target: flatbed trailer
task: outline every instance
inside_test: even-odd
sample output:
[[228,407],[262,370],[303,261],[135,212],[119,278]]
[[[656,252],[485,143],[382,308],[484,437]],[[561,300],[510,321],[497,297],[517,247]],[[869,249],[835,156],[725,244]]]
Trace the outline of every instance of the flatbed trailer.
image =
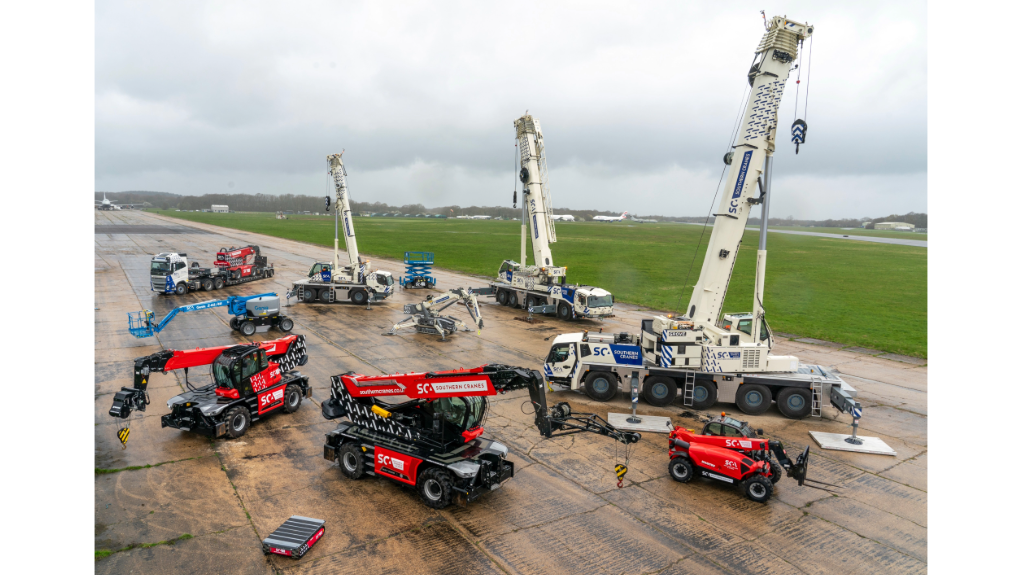
[[[258,254],[258,246],[248,246],[242,249],[251,249],[255,252],[251,264],[241,265],[218,265],[212,268],[204,268],[194,261],[189,265],[186,253],[163,252],[152,257],[150,270],[151,290],[158,293],[168,295],[183,295],[190,291],[210,291],[274,277],[273,265],[267,262],[267,258]],[[217,253],[218,262],[227,263],[230,252],[223,249]]]

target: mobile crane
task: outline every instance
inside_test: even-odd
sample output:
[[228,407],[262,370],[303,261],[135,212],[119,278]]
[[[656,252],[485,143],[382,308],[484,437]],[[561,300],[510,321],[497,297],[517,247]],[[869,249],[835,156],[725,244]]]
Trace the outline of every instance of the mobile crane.
[[229,326],[247,336],[255,335],[258,327],[277,328],[284,332],[290,332],[294,325],[293,321],[285,315],[280,314],[280,300],[276,293],[265,293],[252,296],[232,296],[222,300],[214,300],[181,306],[172,310],[157,323],[153,311],[148,309],[138,312],[128,312],[130,333],[138,338],[150,337],[161,332],[177,314],[226,306],[232,316]]
[[440,335],[442,339],[456,332],[459,327],[466,331],[471,331],[464,322],[451,316],[440,315],[444,310],[457,303],[462,302],[479,331],[483,328],[483,322],[479,309],[476,295],[471,289],[456,288],[438,296],[429,295],[423,302],[416,304],[405,304],[403,313],[410,314],[408,318],[394,325],[385,335],[395,335],[398,330],[411,327],[419,333],[434,335]]
[[[109,414],[113,417],[127,419],[133,410],[144,412],[150,401],[147,389],[152,373],[164,373],[183,368],[187,391],[170,399],[167,405],[172,412],[161,417],[161,426],[195,432],[215,438],[223,436],[234,438],[242,436],[250,425],[282,407],[285,412],[293,413],[300,407],[303,397],[311,397],[311,388],[307,377],[294,369],[308,363],[304,335],[290,335],[280,339],[249,344],[182,350],[167,350],[134,359],[134,387],[125,387],[115,394]],[[210,364],[212,383],[196,388],[188,379],[188,368]],[[126,427],[117,433],[122,442],[126,442],[128,433]]]
[[[368,305],[370,301],[384,300],[394,292],[394,281],[392,273],[373,269],[369,260],[365,260],[359,255],[352,217],[346,181],[346,173],[342,159],[342,153],[329,155],[327,159],[330,167],[329,172],[335,184],[335,234],[333,262],[316,262],[310,270],[306,279],[294,281],[291,292],[302,302],[309,303],[317,301],[327,303],[347,301],[360,305]],[[339,220],[343,221],[348,264],[342,267],[339,262],[339,249],[338,228]]]
[[[521,263],[505,259],[499,268],[496,281],[490,283],[488,294],[494,296],[499,304],[515,308],[523,307],[531,313],[556,314],[560,319],[569,320],[580,318],[599,319],[613,315],[613,297],[610,292],[594,286],[568,284],[566,276],[567,268],[554,266],[550,244],[556,242],[556,232],[552,218],[552,201],[548,181],[544,138],[539,121],[527,113],[514,122],[520,160],[519,180],[523,183],[522,208]],[[526,225],[532,229],[533,265],[526,265]]]
[[198,262],[188,262],[186,253],[166,252],[157,254],[151,258],[150,268],[151,290],[161,294],[185,295],[188,291],[207,291],[273,277],[274,269],[265,256],[261,256],[259,246],[249,245],[239,248],[221,248],[217,253],[213,268],[200,268]]
[[[499,442],[482,437],[487,405],[486,397],[519,389],[528,389],[537,427],[541,435],[547,438],[586,432],[607,436],[622,443],[627,447],[641,438],[639,433],[619,431],[595,414],[573,413],[569,404],[562,402],[548,409],[542,375],[533,370],[502,365],[485,365],[475,368],[449,371],[368,376],[351,372],[331,377],[331,397],[321,404],[323,416],[331,420],[344,417],[348,419],[326,435],[324,459],[338,462],[342,473],[352,480],[368,475],[379,475],[417,488],[424,503],[439,510],[454,501],[462,506],[499,487],[514,475],[514,463],[506,460],[508,448]],[[381,397],[400,397],[400,403],[382,402]],[[628,467],[619,465],[618,474],[622,478]]]
[[[684,404],[704,410],[718,401],[737,404],[744,413],[759,414],[768,409],[775,398],[782,414],[790,418],[819,417],[823,397],[833,391],[851,398],[856,392],[836,374],[816,365],[801,365],[797,357],[769,355],[774,341],[763,306],[769,191],[778,118],[777,111],[789,73],[802,41],[811,35],[814,27],[779,16],[769,21],[748,76],[751,92],[734,151],[724,156],[730,170],[717,212],[699,278],[695,285],[686,316],[659,316],[642,321],[639,334],[574,333],[556,336],[543,368],[548,381],[584,390],[593,399],[607,401],[616,395],[619,384],[635,371],[642,378],[643,396],[651,405],[668,406],[682,389]],[[752,313],[722,315],[722,307],[749,215],[755,205],[763,206]],[[793,132],[804,136],[804,121],[797,120]],[[761,195],[752,197],[757,184]]]

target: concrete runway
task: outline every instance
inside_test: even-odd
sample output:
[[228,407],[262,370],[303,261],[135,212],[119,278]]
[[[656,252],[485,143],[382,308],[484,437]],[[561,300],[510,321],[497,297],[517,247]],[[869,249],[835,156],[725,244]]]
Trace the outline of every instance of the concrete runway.
[[[150,307],[158,316],[183,303],[270,291],[283,295],[292,280],[304,277],[313,261],[332,259],[327,248],[131,211],[96,212],[95,259],[95,549],[135,547],[96,561],[97,573],[575,573],[586,574],[777,573],[921,573],[927,571],[927,367],[853,351],[781,338],[774,351],[837,369],[858,390],[865,411],[859,434],[880,437],[899,453],[894,457],[819,451],[807,433],[811,430],[847,433],[850,420],[827,406],[822,419],[791,421],[772,409],[760,417],[739,416],[784,443],[790,453],[813,444],[809,478],[844,486],[840,496],[798,486],[789,478],[782,479],[768,504],[752,503],[735,488],[701,479],[682,485],[668,478],[666,436],[648,433],[633,447],[624,489],[617,489],[613,467],[624,458],[616,442],[592,434],[543,440],[521,409],[525,390],[492,399],[485,434],[509,445],[517,476],[466,508],[428,509],[413,489],[382,478],[349,481],[323,455],[324,434],[336,425],[322,418],[318,403],[328,396],[329,376],[352,370],[370,374],[453,368],[499,362],[538,369],[549,348],[548,336],[583,329],[632,332],[651,311],[617,303],[617,316],[605,322],[515,321],[525,312],[499,307],[486,297],[481,307],[486,327],[480,335],[462,332],[444,341],[419,334],[380,335],[402,317],[401,305],[425,298],[425,290],[402,291],[370,310],[346,304],[297,304],[285,310],[307,340],[310,362],[300,370],[310,376],[314,395],[294,414],[279,413],[257,423],[241,439],[212,441],[199,435],[159,427],[169,398],[185,390],[180,371],[152,377],[148,412],[130,417],[131,437],[124,451],[114,434],[120,422],[108,415],[113,393],[132,382],[132,359],[159,351],[240,343],[248,340],[230,329],[225,308],[180,314],[158,337],[138,340],[128,334],[125,313]],[[149,292],[149,256],[160,251],[182,251],[205,266],[211,265],[216,249],[252,243],[258,245],[277,270],[274,278],[213,292],[166,297]],[[301,561],[261,555],[260,541],[291,515],[326,519],[326,535]],[[555,392],[549,401],[569,401],[576,411],[626,412],[630,405],[624,394],[603,405],[574,392]],[[680,404],[655,409],[640,401],[639,413],[668,416],[696,427]],[[441,288],[485,285],[484,280],[442,271],[436,273]],[[376,266],[399,274],[402,263],[375,258]],[[139,546],[177,538],[192,535],[171,545]],[[252,340],[276,339],[280,333],[257,333]],[[190,373],[192,382],[206,379],[204,368]],[[712,411],[738,411],[733,405],[717,405]],[[151,226],[132,230],[98,226]]]
[[[889,244],[896,245],[903,245],[917,247],[928,247],[927,240],[918,240],[880,237],[861,235],[854,235],[850,234],[846,236],[841,234],[787,230],[768,229],[768,233],[775,233],[810,236],[826,238]],[[750,226],[745,229],[759,232],[759,226]],[[698,223],[682,222],[691,225],[703,226],[704,224]],[[712,228],[712,225],[707,228]]]

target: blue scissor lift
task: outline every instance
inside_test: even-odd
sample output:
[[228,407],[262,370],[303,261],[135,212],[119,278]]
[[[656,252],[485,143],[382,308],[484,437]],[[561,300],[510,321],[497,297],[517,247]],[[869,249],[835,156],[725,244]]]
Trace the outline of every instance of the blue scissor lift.
[[431,271],[434,260],[434,252],[405,252],[404,262],[406,266],[405,276],[398,279],[403,288],[431,288],[436,286],[436,279],[431,275]]

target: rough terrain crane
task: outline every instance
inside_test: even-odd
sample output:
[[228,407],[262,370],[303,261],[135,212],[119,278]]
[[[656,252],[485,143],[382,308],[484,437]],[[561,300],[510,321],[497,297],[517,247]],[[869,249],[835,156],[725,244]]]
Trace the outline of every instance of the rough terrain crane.
[[[579,318],[604,318],[613,314],[613,295],[598,287],[568,284],[566,276],[567,267],[554,266],[550,244],[556,242],[556,232],[552,218],[552,202],[547,176],[545,145],[539,121],[527,114],[514,121],[520,160],[519,180],[523,183],[522,210],[521,263],[506,259],[499,268],[496,281],[490,283],[489,294],[494,296],[499,304],[516,308],[523,307],[533,313],[555,314],[564,321]],[[533,265],[526,265],[526,226],[532,230]]]
[[437,296],[429,295],[423,302],[416,304],[405,304],[403,313],[410,314],[408,318],[394,325],[385,335],[395,335],[398,330],[412,327],[419,333],[434,335],[440,335],[442,339],[456,332],[460,326],[465,332],[471,329],[462,321],[451,316],[440,315],[444,310],[457,303],[463,303],[476,326],[477,330],[482,330],[483,322],[479,309],[476,295],[472,289],[458,288]]
[[188,291],[207,291],[273,277],[274,269],[265,256],[261,256],[259,246],[250,245],[239,248],[221,248],[217,253],[213,268],[200,268],[198,262],[188,262],[186,253],[164,252],[151,257],[150,270],[151,290],[163,294],[185,295]]
[[128,312],[130,333],[138,338],[150,337],[161,332],[177,314],[226,306],[230,314],[234,315],[230,321],[230,328],[247,336],[255,334],[258,328],[263,327],[267,329],[274,327],[284,332],[290,332],[294,325],[293,321],[285,315],[280,314],[280,300],[276,293],[265,293],[252,296],[232,296],[222,300],[214,300],[181,306],[172,310],[161,320],[157,323],[153,311],[148,309],[138,312]]
[[[115,394],[109,415],[126,420],[134,409],[143,413],[150,402],[147,388],[152,375],[183,368],[187,391],[170,399],[167,405],[172,412],[161,417],[161,426],[196,432],[215,438],[223,436],[234,438],[243,436],[252,421],[257,421],[282,407],[285,412],[292,413],[300,407],[303,397],[311,397],[311,388],[307,377],[294,369],[307,363],[304,335],[290,335],[280,339],[249,344],[182,350],[167,350],[134,359],[134,387],[125,387]],[[212,383],[196,388],[188,379],[188,368],[210,364]],[[123,444],[127,439],[127,427],[118,432]]]
[[[608,436],[628,446],[641,438],[639,433],[619,431],[595,414],[573,413],[569,404],[561,402],[548,409],[542,376],[534,370],[500,365],[485,365],[477,368],[438,372],[366,376],[351,372],[331,377],[331,397],[320,406],[326,419],[348,418],[325,436],[324,457],[330,461],[337,461],[343,474],[354,480],[366,475],[380,475],[417,488],[425,504],[436,509],[444,508],[453,501],[462,506],[499,487],[514,475],[514,463],[506,460],[509,448],[498,442],[482,437],[484,430],[481,424],[488,408],[486,397],[519,389],[528,389],[537,427],[541,435],[547,438],[586,432]],[[397,402],[384,402],[383,397],[393,398]],[[620,466],[619,478],[628,468]]]
[[[307,278],[294,282],[291,291],[302,302],[310,303],[318,301],[327,303],[349,301],[359,305],[366,305],[371,301],[384,300],[394,292],[394,280],[390,272],[372,269],[370,260],[365,260],[359,255],[346,182],[346,173],[342,159],[342,153],[327,156],[335,188],[335,234],[333,262],[316,262],[311,268]],[[340,266],[338,228],[339,222],[343,223],[348,264]]]
[[[802,365],[796,357],[770,355],[773,338],[765,317],[763,302],[770,176],[778,122],[777,112],[788,76],[802,41],[811,35],[814,27],[777,16],[767,23],[767,30],[755,52],[753,64],[747,75],[752,90],[732,153],[725,157],[729,172],[713,226],[703,265],[684,316],[659,316],[641,322],[640,333],[598,334],[584,332],[556,336],[543,369],[548,381],[581,389],[594,399],[605,401],[615,396],[620,383],[636,371],[641,376],[645,401],[658,406],[671,404],[682,389],[684,404],[704,410],[718,401],[737,404],[744,413],[759,414],[768,409],[775,398],[782,414],[793,419],[819,415],[823,397],[834,391],[851,398],[856,393],[834,373],[816,365]],[[720,315],[750,211],[758,204],[763,208],[752,313]],[[797,129],[804,134],[804,122]]]

